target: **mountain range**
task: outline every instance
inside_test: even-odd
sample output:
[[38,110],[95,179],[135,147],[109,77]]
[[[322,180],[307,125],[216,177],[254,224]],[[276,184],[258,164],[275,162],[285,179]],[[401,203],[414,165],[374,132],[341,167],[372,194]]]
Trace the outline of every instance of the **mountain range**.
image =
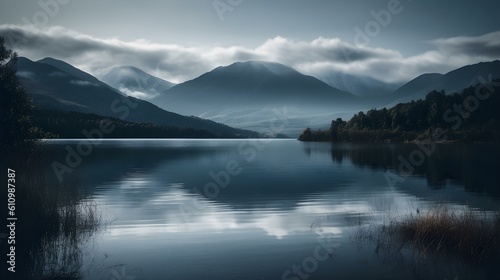
[[[131,110],[127,121],[154,123],[158,125],[184,127],[210,130],[218,134],[251,135],[248,131],[236,130],[225,125],[264,132],[269,129],[278,112],[287,119],[287,125],[280,131],[291,135],[299,133],[304,127],[319,128],[329,125],[330,120],[340,117],[349,118],[359,111],[393,105],[402,102],[424,98],[427,93],[433,90],[443,90],[448,93],[459,91],[469,86],[482,82],[477,78],[488,79],[500,79],[500,61],[486,62],[465,66],[445,74],[432,73],[424,74],[402,85],[385,83],[369,77],[333,72],[316,77],[305,75],[288,66],[272,62],[257,61],[237,62],[227,66],[221,66],[193,79],[176,85],[151,75],[135,67],[129,66],[115,67],[101,76],[101,80],[62,61],[48,58],[35,62],[20,57],[17,62],[18,76],[38,108],[81,112],[114,117],[120,116],[110,106],[114,100],[122,100],[138,104],[138,108]],[[197,117],[184,117],[191,115]]]
[[317,78],[331,86],[345,92],[349,92],[357,96],[362,97],[376,97],[386,95],[392,93],[399,87],[403,85],[399,83],[387,83],[373,78],[368,76],[357,75],[349,74],[338,71],[329,71],[316,76]]
[[121,66],[112,68],[100,77],[101,80],[106,83],[124,93],[130,96],[147,100],[149,100],[163,93],[175,85],[175,84],[151,75],[138,68],[131,66]]
[[276,111],[286,111],[287,117],[290,121],[284,129],[285,133],[290,135],[299,133],[304,126],[315,126],[316,120],[327,118],[334,113],[344,110],[354,109],[362,102],[357,96],[332,87],[317,78],[305,75],[290,67],[278,63],[258,61],[250,61],[246,62],[239,62],[217,68],[196,78],[174,86],[163,94],[150,101],[162,108],[189,115],[194,115],[242,128],[260,131],[265,131],[269,129],[270,123],[275,117]]
[[261,108],[270,106],[325,107],[331,108],[335,105],[343,105],[357,102],[356,97],[350,93],[344,92],[330,86],[314,77],[304,75],[290,67],[281,64],[269,62],[249,61],[251,62],[239,62],[223,67],[219,67],[194,79],[175,86],[162,95],[160,95],[151,101],[163,108],[180,110],[188,114],[200,115],[210,111],[220,111],[228,108],[257,107]]
[[166,111],[144,100],[124,95],[117,90],[98,80],[94,77],[62,61],[47,59],[36,62],[19,56],[16,60],[17,75],[27,93],[33,100],[36,108],[43,109],[80,112],[112,117],[131,122],[148,123],[164,126],[206,130],[221,137],[257,137],[257,133],[234,128],[215,122],[194,117],[189,117]]
[[451,93],[458,92],[470,86],[474,86],[480,83],[483,84],[487,81],[490,81],[496,79],[500,79],[500,60],[489,62],[483,62],[473,65],[469,65],[456,69],[445,74],[431,73],[421,75],[410,81],[395,91],[390,96],[393,101],[390,105],[395,105],[398,103],[421,99],[425,97],[427,93],[433,90],[443,91],[448,94]]

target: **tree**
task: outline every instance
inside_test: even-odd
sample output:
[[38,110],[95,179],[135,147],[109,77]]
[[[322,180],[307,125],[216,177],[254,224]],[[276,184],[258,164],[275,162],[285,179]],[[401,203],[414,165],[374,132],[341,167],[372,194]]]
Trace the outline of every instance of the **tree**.
[[313,140],[312,133],[311,129],[308,126],[308,129],[307,127],[299,137],[299,140],[302,141],[311,141]]
[[6,48],[4,38],[0,36],[0,147],[2,156],[13,152],[17,152],[31,151],[35,145],[37,136],[36,131],[31,122],[33,107],[31,100],[27,96],[19,81],[16,76],[16,71],[14,67],[17,54]]

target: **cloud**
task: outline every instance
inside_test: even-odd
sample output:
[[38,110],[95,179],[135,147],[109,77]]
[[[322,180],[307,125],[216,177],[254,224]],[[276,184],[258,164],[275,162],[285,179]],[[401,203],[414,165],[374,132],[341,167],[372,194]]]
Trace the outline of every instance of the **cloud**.
[[34,73],[27,71],[18,71],[16,74],[16,76],[23,78],[27,78],[29,79],[33,77],[34,75]]
[[149,93],[135,90],[131,90],[125,87],[121,87],[117,89],[128,96],[131,96],[137,98],[145,100],[149,100],[159,95],[158,93],[154,94]]
[[404,56],[397,50],[378,48],[372,46],[351,44],[336,38],[326,38],[320,37],[311,41],[299,41],[278,36],[271,38],[254,48],[239,46],[222,47],[218,46],[186,46],[175,44],[157,44],[143,40],[125,41],[115,38],[101,39],[60,27],[37,29],[32,26],[0,25],[0,36],[6,37],[7,44],[23,55],[35,60],[48,56],[66,61],[98,77],[114,66],[136,66],[151,74],[175,83],[192,79],[218,66],[230,64],[237,61],[260,60],[279,62],[290,66],[303,73],[315,76],[323,76],[329,72],[340,71],[352,74],[369,76],[387,82],[405,82],[423,73],[430,72],[444,73],[464,65],[500,58],[500,31],[473,37],[440,38],[430,42],[431,49],[423,53],[411,56]]
[[500,31],[498,31],[475,37],[465,37],[465,36],[450,38],[443,39],[439,39],[432,41],[441,51],[447,53],[451,55],[461,55],[466,54],[470,56],[481,58],[496,58],[500,57]]
[[98,87],[98,85],[87,81],[77,80],[71,80],[70,83],[75,85],[82,86],[91,86]]

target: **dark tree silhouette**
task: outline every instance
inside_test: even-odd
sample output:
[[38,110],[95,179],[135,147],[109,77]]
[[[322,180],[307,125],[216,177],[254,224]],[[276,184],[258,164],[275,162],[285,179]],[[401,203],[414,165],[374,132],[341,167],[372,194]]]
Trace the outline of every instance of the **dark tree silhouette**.
[[389,109],[384,108],[379,110],[373,109],[366,112],[360,112],[354,115],[349,121],[345,122],[340,119],[332,121],[330,129],[325,131],[313,131],[306,129],[298,139],[303,141],[390,142],[418,141],[429,139],[433,131],[439,128],[446,132],[448,140],[471,141],[500,141],[500,92],[499,81],[494,80],[487,86],[469,87],[460,92],[448,95],[443,91],[431,91],[424,100],[413,101],[399,104]]
[[0,36],[0,145],[2,156],[6,156],[12,153],[27,152],[31,151],[34,147],[36,143],[37,131],[33,126],[31,122],[33,107],[31,100],[27,96],[19,81],[16,76],[16,71],[14,67],[17,54],[6,47],[4,38]]

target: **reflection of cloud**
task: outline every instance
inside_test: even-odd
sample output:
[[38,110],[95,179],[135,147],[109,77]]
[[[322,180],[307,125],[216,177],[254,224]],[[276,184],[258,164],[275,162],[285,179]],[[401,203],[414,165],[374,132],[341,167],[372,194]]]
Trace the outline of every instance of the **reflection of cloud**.
[[[265,205],[292,205],[294,206],[274,207],[239,208],[238,202],[229,205],[212,201],[191,193],[180,184],[170,184],[162,186],[163,190],[158,192],[158,183],[136,173],[125,178],[117,185],[110,186],[110,191],[102,193],[95,198],[105,205],[111,205],[114,215],[120,217],[107,228],[111,236],[133,235],[139,237],[147,237],[148,235],[161,233],[202,234],[221,233],[234,230],[253,232],[260,229],[270,236],[280,239],[288,236],[313,232],[323,238],[344,237],[352,226],[372,224],[379,224],[411,214],[415,214],[417,208],[423,213],[428,209],[434,207],[436,203],[423,201],[416,197],[393,189],[374,193],[368,189],[366,194],[346,189],[341,191],[327,192],[309,197],[305,196],[295,203],[269,202]],[[464,205],[449,205],[449,209],[464,210]],[[188,211],[184,217],[179,207]]]
[[309,41],[299,41],[278,36],[271,38],[254,48],[239,46],[222,47],[206,46],[191,47],[174,44],[157,44],[141,40],[127,42],[115,38],[101,39],[60,27],[37,29],[31,26],[0,25],[0,35],[5,37],[20,54],[34,59],[49,56],[64,60],[98,76],[115,65],[133,65],[164,79],[175,82],[182,82],[196,77],[221,65],[227,65],[237,61],[258,60],[274,61],[288,65],[306,74],[313,75],[325,74],[331,71],[343,71],[347,73],[368,76],[387,82],[404,82],[426,72],[446,72],[465,65],[487,60],[500,59],[500,32],[494,32],[475,37],[465,37],[443,38],[432,41],[434,48],[422,53],[406,57],[397,50],[378,48],[370,46],[350,44],[337,38],[319,38]]
[[[138,193],[141,189],[153,185],[146,178],[134,178],[124,182],[107,197],[101,197],[100,200],[104,200],[104,204],[116,205],[119,216],[128,217],[129,221],[123,221],[122,225],[119,221],[107,229],[112,236],[128,235],[147,236],[148,234],[164,232],[169,233],[196,233],[223,232],[229,230],[261,229],[269,235],[278,238],[282,238],[297,233],[311,232],[311,224],[318,215],[329,213],[343,214],[347,211],[362,210],[370,211],[369,205],[353,205],[348,203],[332,204],[327,204],[323,201],[317,200],[302,204],[287,211],[278,208],[274,210],[256,208],[241,212],[220,204],[216,204],[188,193],[177,184],[170,185],[164,193],[158,194],[135,207],[118,206],[114,202],[126,201],[124,196]],[[330,235],[341,236],[343,223],[338,220],[336,225],[323,225],[322,231],[317,231],[318,235]],[[188,211],[185,217],[180,213],[179,206]]]

